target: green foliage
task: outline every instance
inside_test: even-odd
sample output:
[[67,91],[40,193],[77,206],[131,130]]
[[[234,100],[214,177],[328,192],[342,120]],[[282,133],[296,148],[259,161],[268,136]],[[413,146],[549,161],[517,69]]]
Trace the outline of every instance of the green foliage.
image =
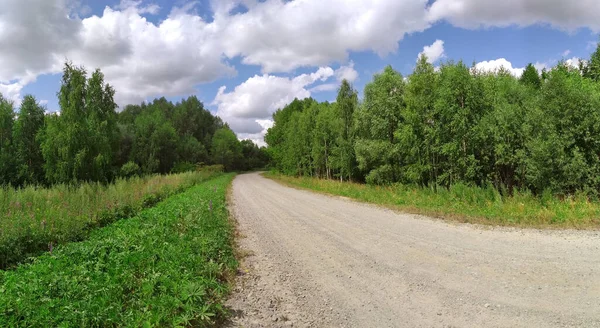
[[[597,228],[600,224],[600,203],[590,202],[584,194],[577,194],[560,200],[553,196],[550,190],[545,191],[540,197],[535,197],[528,191],[515,190],[512,196],[504,196],[491,185],[478,187],[457,183],[448,189],[441,188],[434,192],[431,188],[401,184],[394,184],[386,186],[379,186],[372,184],[351,183],[305,177],[292,177],[279,174],[268,173],[267,177],[272,178],[292,186],[350,198],[360,201],[378,204],[407,212],[463,222],[507,226],[572,228],[579,229]],[[379,169],[372,174],[374,179],[380,176]],[[381,173],[385,175],[384,168]]]
[[40,135],[44,128],[44,108],[38,104],[36,99],[30,95],[26,95],[23,100],[17,120],[16,120],[13,132],[17,167],[17,177],[19,185],[28,184],[41,184],[44,180],[44,171],[43,169],[44,161],[41,150]]
[[588,61],[583,61],[578,69],[561,62],[552,69],[542,71],[541,76],[533,65],[529,64],[519,79],[503,68],[493,72],[484,72],[460,62],[444,62],[437,70],[422,56],[406,80],[389,65],[365,86],[363,100],[359,104],[352,88],[346,81],[341,83],[336,104],[318,103],[311,99],[293,101],[273,115],[274,124],[265,137],[276,170],[291,175],[349,179],[384,185],[401,183],[430,188],[439,192],[459,184],[466,186],[491,187],[504,195],[510,195],[516,190],[527,190],[536,195],[549,192],[554,195],[566,196],[582,193],[596,199],[600,194],[600,85],[595,72],[600,72],[600,44]]
[[139,176],[141,172],[141,168],[134,162],[130,161],[123,165],[120,170],[120,176],[126,178],[134,177],[135,176]]
[[520,82],[524,84],[533,88],[538,89],[541,87],[541,79],[539,74],[537,70],[533,65],[534,64],[529,63],[526,67],[520,79]]
[[14,123],[14,114],[12,102],[5,99],[0,94],[0,181],[3,181],[7,183],[16,183],[16,175],[15,158],[12,132]]
[[107,181],[112,179],[111,174],[112,156],[117,145],[116,122],[116,105],[113,100],[114,91],[109,85],[104,83],[104,77],[98,69],[93,73],[90,79],[86,79],[86,72],[84,68],[67,63],[64,68],[61,88],[58,94],[61,109],[60,116],[48,121],[47,130],[44,135],[41,147],[45,163],[46,178],[51,183],[69,183],[81,181]]
[[242,148],[236,136],[232,130],[225,126],[215,132],[212,141],[212,152],[215,163],[223,165],[226,171],[231,171],[237,168],[242,159]]
[[222,302],[230,289],[228,279],[238,266],[233,251],[233,228],[228,219],[226,204],[226,190],[233,176],[225,175],[196,186],[181,194],[169,198],[153,208],[142,211],[137,216],[94,231],[88,240],[55,248],[52,252],[14,270],[0,273],[0,326],[55,327],[201,327],[212,325],[226,317],[226,310]]
[[[76,186],[60,184],[47,189],[31,186],[19,189],[0,187],[0,257],[0,269],[11,266],[47,250],[50,242],[54,245],[85,239],[90,231],[96,228],[133,215],[145,207],[152,206],[158,201],[197,183],[219,174],[219,170],[209,169],[173,175],[136,177],[116,180],[114,184],[104,185],[97,183],[86,183]],[[136,163],[127,164],[130,175],[134,171]]]
[[[226,163],[227,170],[247,170],[266,167],[271,159],[265,148],[259,148],[250,139],[241,144],[232,132],[227,137],[227,142],[218,141],[220,154],[213,153],[214,148],[213,137],[217,131],[226,127],[219,117],[213,116],[194,95],[175,104],[163,97],[148,103],[125,106],[121,113],[117,113],[117,106],[114,101],[115,90],[104,82],[104,76],[100,70],[95,70],[89,77],[85,69],[66,62],[64,67],[61,87],[58,93],[60,112],[46,115],[33,96],[25,95],[16,122],[13,104],[0,95],[0,185],[22,186],[27,185],[77,184],[87,182],[109,183],[122,176],[186,171],[200,165]],[[135,168],[133,164],[139,167],[140,172]]]
[[599,82],[600,80],[600,43],[598,43],[596,50],[592,54],[589,61],[585,64],[582,64],[582,67],[580,69],[585,77],[589,78],[594,81]]

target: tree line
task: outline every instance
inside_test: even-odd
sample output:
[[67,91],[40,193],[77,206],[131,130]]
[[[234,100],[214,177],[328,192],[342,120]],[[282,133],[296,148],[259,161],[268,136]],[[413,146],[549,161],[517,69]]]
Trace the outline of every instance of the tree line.
[[516,188],[536,194],[547,192],[564,195],[582,191],[594,196],[600,193],[600,45],[589,60],[580,62],[577,69],[562,61],[549,70],[544,69],[540,74],[531,63],[520,77],[513,76],[508,70],[500,69],[494,72],[485,72],[458,62],[448,61],[435,68],[424,55],[420,57],[413,72],[406,79],[389,65],[364,87],[363,99],[358,99],[357,92],[347,80],[341,83],[335,103],[318,102],[313,99],[296,100],[273,114],[274,124],[265,137],[276,169],[287,174],[356,181],[377,184],[403,183],[438,188],[460,183],[481,186],[491,185],[505,193],[510,193]]
[[64,68],[60,89],[58,93],[60,112],[48,114],[32,95],[25,96],[17,113],[13,103],[0,95],[0,185],[10,184],[14,186],[63,183],[73,183],[86,181],[109,182],[116,178],[144,174],[178,172],[192,170],[203,164],[221,164],[228,170],[246,170],[263,167],[268,163],[268,155],[264,147],[260,148],[249,140],[239,141],[233,131],[219,117],[212,115],[196,97],[192,96],[175,104],[163,98],[139,105],[128,105],[120,113],[114,100],[115,90],[105,82],[101,70],[96,70],[89,76],[84,68],[67,63]]

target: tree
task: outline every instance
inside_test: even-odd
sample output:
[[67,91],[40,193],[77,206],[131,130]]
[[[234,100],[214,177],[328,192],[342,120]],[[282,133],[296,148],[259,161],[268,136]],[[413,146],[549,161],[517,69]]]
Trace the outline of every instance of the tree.
[[359,168],[367,174],[366,178],[368,182],[379,183],[389,183],[399,181],[400,177],[400,159],[395,135],[401,121],[402,113],[405,107],[404,95],[405,83],[401,74],[387,66],[381,74],[376,74],[371,82],[365,86],[364,101],[357,113],[357,130],[358,134],[355,146],[356,155]]
[[[273,126],[269,128],[265,136],[265,141],[268,145],[268,153],[275,163],[277,169],[288,174],[297,174],[297,165],[294,150],[289,147],[289,139],[290,135],[288,130],[292,128],[297,128],[293,125],[295,113],[302,112],[316,102],[313,98],[307,98],[303,100],[294,99],[290,104],[276,111],[273,115]],[[297,119],[299,116],[295,116]]]
[[481,167],[480,183],[491,182],[499,190],[506,190],[511,194],[515,186],[522,187],[525,182],[525,171],[524,162],[527,156],[525,146],[527,138],[527,115],[535,110],[537,98],[525,84],[519,82],[506,70],[501,70],[495,74],[486,74],[481,77],[485,80],[485,92],[486,106],[489,110],[484,113],[479,123],[475,128],[475,140],[479,145],[477,153]]
[[402,170],[403,179],[411,183],[426,185],[437,180],[439,156],[438,132],[439,124],[435,116],[435,101],[437,78],[433,65],[428,62],[426,55],[421,55],[413,72],[408,78],[405,96],[406,109],[402,113],[403,124],[398,129],[399,148],[405,164]]
[[146,110],[136,117],[133,129],[134,131],[134,142],[131,153],[131,159],[141,167],[143,172],[147,174],[154,173],[169,173],[177,161],[177,150],[179,138],[176,131],[163,110],[165,107],[163,101],[155,101],[147,106]]
[[89,157],[87,160],[91,165],[89,175],[89,179],[93,181],[105,181],[111,179],[113,172],[111,172],[118,148],[119,136],[119,131],[117,124],[116,110],[117,106],[113,99],[115,92],[112,87],[104,82],[104,75],[97,69],[87,81],[85,107],[86,105],[85,113],[89,138],[88,146],[89,152]]
[[520,82],[533,88],[538,89],[541,87],[541,80],[537,70],[533,65],[534,64],[529,63],[526,67],[520,79]]
[[600,81],[600,43],[598,43],[596,49],[591,55],[590,59],[585,67],[584,72],[584,76],[585,76],[597,82]]
[[339,169],[340,181],[345,178],[350,181],[355,174],[356,161],[354,151],[354,135],[353,130],[354,114],[358,104],[358,98],[357,93],[348,81],[344,79],[338,91],[335,107],[341,121],[339,126],[340,130],[338,143],[336,148],[334,148],[334,152]]
[[337,119],[334,105],[325,102],[318,105],[318,108],[315,120],[316,120],[311,143],[312,144],[311,155],[313,159],[315,175],[329,179],[333,177],[335,166],[332,159],[333,150],[338,147],[338,134],[341,122]]
[[578,190],[584,190],[591,193],[597,193],[600,189],[600,160],[598,156],[600,148],[600,117],[597,112],[600,107],[600,87],[592,80],[582,77],[579,71],[573,70],[562,63],[550,70],[548,80],[541,89],[539,104],[537,110],[530,112],[528,138],[526,145],[528,154],[525,161],[526,169],[526,178],[530,188],[538,194],[548,190],[554,193],[565,194],[570,194]]
[[48,181],[52,183],[86,181],[109,181],[112,177],[113,156],[117,150],[118,134],[115,110],[117,106],[113,101],[114,91],[110,85],[104,83],[104,77],[100,71],[96,70],[88,81],[86,77],[87,73],[83,67],[78,67],[66,62],[63,72],[60,90],[58,94],[60,109],[60,115],[50,121],[44,134],[42,144],[42,152],[45,162],[45,174]]
[[448,186],[460,181],[465,182],[474,182],[478,174],[478,160],[475,154],[478,144],[474,143],[473,129],[483,113],[481,106],[484,97],[481,80],[476,78],[480,74],[476,70],[472,71],[461,62],[455,63],[450,62],[441,65],[436,92],[436,100],[434,106],[434,116],[438,127],[437,131],[439,159],[436,170],[441,173],[437,176],[437,184]]
[[14,137],[15,151],[17,166],[17,178],[20,184],[39,184],[44,182],[44,161],[41,150],[40,133],[44,127],[44,108],[38,104],[37,100],[31,95],[26,95],[23,100],[17,120],[14,127]]
[[89,179],[88,171],[90,163],[86,161],[89,156],[88,149],[89,133],[87,126],[85,111],[86,77],[86,71],[81,67],[76,67],[67,62],[64,67],[60,90],[58,94],[60,110],[60,115],[54,119],[48,121],[47,129],[42,142],[42,152],[45,162],[44,166],[46,178],[50,183],[72,182]]
[[0,184],[4,184],[15,183],[15,178],[16,174],[15,170],[14,153],[12,133],[14,121],[14,115],[13,104],[0,94]]
[[212,139],[212,153],[215,163],[223,165],[226,171],[232,171],[237,169],[240,161],[242,153],[241,146],[234,132],[227,126],[226,126],[216,131]]

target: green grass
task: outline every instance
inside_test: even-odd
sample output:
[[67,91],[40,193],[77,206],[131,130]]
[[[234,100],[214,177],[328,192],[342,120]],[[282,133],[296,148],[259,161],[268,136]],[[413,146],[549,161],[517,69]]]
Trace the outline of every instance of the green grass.
[[159,175],[119,180],[112,184],[86,183],[78,186],[58,185],[51,188],[40,188],[30,187],[19,189],[0,187],[0,269],[6,269],[30,257],[38,255],[57,245],[85,239],[90,231],[123,218],[131,217],[141,210],[152,206],[165,197],[181,191],[199,182],[219,174],[218,170],[210,167],[202,171],[168,175]]
[[237,268],[233,247],[233,226],[229,219],[226,203],[226,192],[234,174],[226,174],[195,186],[160,203],[155,207],[144,210],[136,216],[93,231],[87,240],[58,247],[50,254],[44,254],[30,263],[19,266],[14,270],[0,272],[0,327],[147,327],[206,326],[222,320],[227,315],[222,303],[230,288],[228,281]]
[[542,228],[598,229],[600,225],[600,203],[591,201],[583,195],[579,195],[562,199],[549,196],[537,197],[525,192],[516,192],[512,197],[503,197],[493,188],[484,188],[456,185],[448,189],[438,189],[437,193],[429,189],[397,184],[385,187],[304,177],[291,177],[269,172],[265,176],[288,185],[333,195],[338,195],[361,201],[380,205],[410,213],[421,214],[455,221],[491,225]]

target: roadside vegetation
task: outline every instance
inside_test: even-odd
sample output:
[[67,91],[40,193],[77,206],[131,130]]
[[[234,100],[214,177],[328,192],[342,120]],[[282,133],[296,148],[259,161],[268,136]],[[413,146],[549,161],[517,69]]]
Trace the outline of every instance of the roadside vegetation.
[[225,174],[197,185],[180,194],[171,197],[127,220],[122,220],[103,228],[94,230],[87,240],[60,246],[29,263],[8,271],[0,271],[0,327],[167,327],[207,326],[224,318],[226,311],[222,303],[230,288],[228,280],[235,271],[237,264],[232,247],[233,229],[226,206],[226,192],[234,174]]
[[376,204],[409,213],[425,215],[459,222],[492,225],[547,228],[597,229],[600,225],[600,203],[589,201],[586,195],[580,194],[561,199],[548,194],[537,197],[528,192],[515,191],[512,196],[502,196],[492,185],[485,188],[456,184],[447,189],[443,188],[436,191],[429,188],[399,184],[393,184],[384,186],[304,177],[293,177],[274,172],[267,172],[265,176],[293,187],[303,188],[331,195],[347,197],[358,201]]
[[[265,136],[275,169],[287,175],[357,182],[390,187],[382,188],[354,186],[358,189],[376,193],[367,197],[379,203],[389,202],[378,198],[390,198],[383,191],[395,190],[401,199],[390,203],[456,215],[482,217],[491,222],[517,222],[521,224],[597,225],[600,189],[600,45],[589,59],[576,66],[568,62],[561,62],[540,74],[532,64],[528,65],[520,77],[513,76],[508,70],[485,72],[458,62],[444,62],[436,69],[423,55],[418,61],[412,74],[406,78],[389,66],[375,76],[365,87],[362,101],[347,80],[342,82],[335,103],[320,103],[312,99],[296,100],[273,114],[274,125]],[[301,179],[289,181],[342,190],[347,187],[338,184]]]
[[89,74],[84,68],[66,62],[58,95],[60,111],[49,113],[32,95],[25,95],[18,111],[12,102],[0,96],[0,269],[9,268],[29,258],[67,242],[86,239],[90,230],[136,214],[170,195],[183,190],[222,171],[248,170],[265,167],[268,161],[267,151],[248,140],[239,141],[234,133],[219,117],[215,116],[194,96],[177,103],[162,98],[138,105],[127,105],[119,113],[114,99],[116,91],[104,81],[104,76],[99,69]]
[[141,210],[152,206],[171,195],[182,191],[200,182],[220,174],[222,170],[222,166],[204,167],[198,171],[167,175],[157,175],[119,179],[111,184],[105,185],[98,183],[85,183],[74,186],[63,184],[56,185],[50,188],[41,188],[29,187],[18,189],[7,187],[0,187],[0,259],[0,269],[5,269],[33,256],[38,255],[66,242],[84,240],[91,230],[134,215]]

